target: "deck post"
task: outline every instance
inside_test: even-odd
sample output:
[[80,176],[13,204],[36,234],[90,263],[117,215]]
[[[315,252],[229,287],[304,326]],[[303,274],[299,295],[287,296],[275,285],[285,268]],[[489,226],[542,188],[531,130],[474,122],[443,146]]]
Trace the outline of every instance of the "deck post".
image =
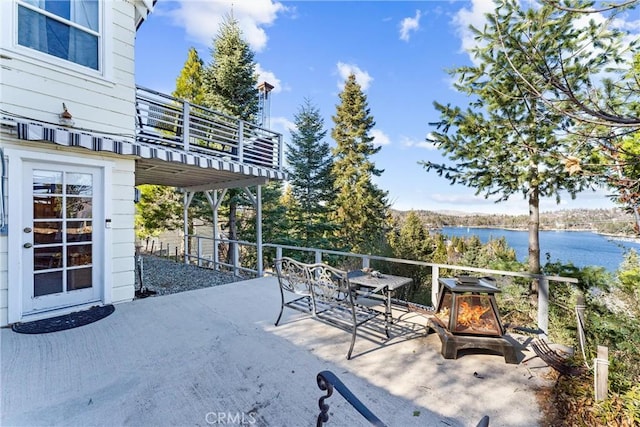
[[439,292],[439,267],[435,264],[432,268],[431,299],[432,299],[431,304],[435,309],[438,302]]
[[284,149],[284,145],[282,139],[282,135],[280,134],[279,133],[277,137],[278,141],[278,166],[281,171],[283,168]]
[[537,317],[538,327],[543,337],[546,338],[548,334],[548,322],[549,300],[549,282],[545,277],[538,279],[539,283],[538,292],[538,312]]
[[212,257],[213,264],[215,270],[219,270],[219,250],[218,246],[220,234],[218,224],[218,209],[221,202],[227,190],[223,190],[222,195],[218,199],[218,190],[213,190],[205,191],[205,194],[210,205],[212,209],[212,214],[213,228],[212,232],[213,236]]
[[229,246],[232,248],[233,268],[234,274],[235,276],[239,276],[239,245],[235,239],[233,242],[234,244]]
[[237,154],[238,158],[237,160],[242,163],[244,160],[244,123],[242,120],[238,120],[238,138],[237,142],[238,146]]
[[188,152],[190,148],[189,146],[190,144],[190,103],[186,101],[182,101],[183,103],[183,125],[182,132],[183,146],[185,151]]
[[597,346],[597,357],[594,361],[594,377],[595,399],[597,401],[601,401],[606,399],[608,395],[608,368],[609,364],[608,357],[608,347],[604,346]]
[[214,190],[212,200],[209,202],[212,203],[213,219],[213,241],[212,256],[214,264],[214,269],[218,271],[219,255],[218,241],[219,237],[218,212],[217,200],[218,192],[217,190]]
[[363,269],[367,269],[370,268],[370,257],[366,256],[365,255],[362,259],[362,267]]
[[256,224],[257,266],[257,271],[258,277],[263,277],[263,253],[262,230],[262,200],[261,185],[257,185],[256,194]]
[[188,231],[188,207],[189,201],[188,192],[183,192],[183,221],[184,243],[184,255],[183,260],[185,264],[188,264],[188,254],[187,256],[188,248],[188,238],[189,240]]
[[202,260],[201,262],[202,256],[202,241],[199,235],[196,235],[197,243],[197,263],[198,267],[201,267],[202,265]]

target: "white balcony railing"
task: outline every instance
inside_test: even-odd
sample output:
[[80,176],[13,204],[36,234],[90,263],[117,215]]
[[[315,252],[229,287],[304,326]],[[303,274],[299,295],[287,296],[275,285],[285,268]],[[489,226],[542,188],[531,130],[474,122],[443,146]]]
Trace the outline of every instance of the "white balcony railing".
[[[183,258],[185,263],[192,263],[205,267],[217,269],[221,267],[229,268],[236,275],[243,273],[252,273],[262,277],[264,273],[264,265],[256,264],[257,260],[270,258],[275,259],[282,257],[284,251],[312,254],[315,262],[322,262],[327,256],[338,256],[346,260],[356,268],[365,268],[370,266],[371,261],[378,261],[387,263],[427,267],[431,269],[431,301],[438,301],[438,282],[442,270],[479,273],[484,275],[514,277],[537,280],[539,285],[537,307],[537,325],[542,334],[547,335],[549,328],[549,289],[551,283],[559,283],[576,284],[580,282],[575,278],[499,270],[427,262],[345,252],[323,249],[264,243],[261,248],[270,255],[258,254],[258,246],[255,242],[243,241],[236,241],[199,235],[189,235],[189,239],[192,243],[192,249],[179,256],[176,248],[176,259]],[[230,263],[219,253],[221,245],[231,252]],[[241,260],[241,246],[245,248],[245,252],[254,254],[250,261]]]
[[136,141],[162,146],[187,152],[215,157],[230,161],[249,164],[270,169],[282,170],[283,147],[281,134],[242,120],[228,116],[202,106],[197,105],[142,87],[136,87]]

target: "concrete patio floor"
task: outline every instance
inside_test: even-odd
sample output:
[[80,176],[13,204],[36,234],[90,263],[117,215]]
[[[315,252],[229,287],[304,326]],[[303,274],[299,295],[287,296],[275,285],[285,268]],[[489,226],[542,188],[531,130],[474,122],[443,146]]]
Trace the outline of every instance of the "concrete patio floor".
[[[474,426],[485,414],[490,416],[490,426],[534,426],[543,424],[535,394],[538,388],[548,384],[547,369],[538,358],[518,365],[506,364],[502,356],[469,353],[455,360],[444,360],[440,353],[440,342],[436,334],[425,335],[423,316],[404,312],[389,341],[357,337],[353,359],[345,360],[351,334],[288,309],[280,326],[274,327],[280,304],[276,278],[268,277],[119,304],[114,313],[98,322],[70,330],[40,335],[18,334],[7,328],[0,330],[1,374],[1,426],[205,426],[209,425],[314,426],[318,412],[318,398],[325,394],[316,386],[316,373],[327,369],[333,372],[389,427],[422,426]],[[337,392],[326,401],[330,406],[329,426],[355,427],[368,424]],[[521,360],[532,355],[526,351],[520,354]]]

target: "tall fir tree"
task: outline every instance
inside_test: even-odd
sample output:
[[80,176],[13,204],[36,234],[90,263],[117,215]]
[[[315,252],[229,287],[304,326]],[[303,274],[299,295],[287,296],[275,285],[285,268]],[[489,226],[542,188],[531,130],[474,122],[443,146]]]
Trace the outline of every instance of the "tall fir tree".
[[211,51],[212,59],[204,74],[205,104],[211,108],[237,118],[250,122],[256,122],[259,108],[256,67],[254,59],[254,53],[243,37],[238,21],[230,15],[226,15],[213,42]]
[[306,98],[294,118],[294,122],[296,129],[291,131],[291,143],[287,144],[286,158],[288,165],[287,170],[292,196],[288,214],[291,222],[290,235],[296,244],[305,247],[313,247],[328,248],[330,243],[330,233],[334,229],[329,218],[329,206],[333,196],[333,185],[331,172],[332,164],[331,150],[328,143],[324,139],[327,132],[324,128],[324,123],[319,110]]
[[372,252],[384,245],[387,230],[388,210],[387,192],[383,191],[372,182],[373,177],[382,175],[383,170],[376,168],[370,157],[380,151],[381,147],[373,147],[373,137],[369,134],[376,123],[370,113],[366,96],[357,82],[354,73],[347,78],[343,91],[339,94],[340,102],[336,109],[336,113],[332,118],[335,125],[330,134],[337,144],[333,151],[334,161],[332,169],[335,197],[333,203],[332,219],[336,226],[336,235],[340,244],[348,250],[363,253]]
[[[192,104],[203,105],[205,93],[203,83],[204,71],[204,62],[199,56],[196,49],[191,47],[188,52],[187,59],[179,75],[176,80],[176,87],[172,94],[175,97],[187,101]],[[192,233],[193,227],[193,220],[197,218],[207,222],[211,222],[212,213],[210,206],[203,193],[199,192],[195,194],[189,208],[189,232]],[[180,199],[182,206],[182,195]]]
[[193,104],[204,105],[205,94],[203,86],[204,68],[204,62],[199,56],[195,48],[191,47],[188,52],[188,57],[176,81],[176,87],[172,94],[174,97],[186,100]]
[[[234,118],[238,118],[250,122],[256,122],[258,111],[258,101],[257,76],[255,72],[256,65],[253,52],[248,44],[244,39],[238,21],[231,15],[226,15],[213,42],[211,51],[212,59],[204,74],[204,100],[207,107],[220,111]],[[234,240],[238,239],[237,213],[239,204],[246,202],[240,189],[230,189],[227,193],[227,197],[224,203],[228,208],[228,219],[229,239]]]

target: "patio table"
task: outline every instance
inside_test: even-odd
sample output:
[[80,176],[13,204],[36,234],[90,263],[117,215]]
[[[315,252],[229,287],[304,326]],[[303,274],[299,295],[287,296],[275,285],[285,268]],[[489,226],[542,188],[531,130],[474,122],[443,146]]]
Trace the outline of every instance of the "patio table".
[[382,294],[385,300],[385,333],[389,339],[389,325],[393,324],[391,305],[392,292],[408,284],[412,283],[412,279],[408,277],[397,276],[386,274],[381,274],[377,277],[371,275],[360,270],[356,270],[348,273],[349,282],[353,285],[358,285],[369,289],[365,295]]

